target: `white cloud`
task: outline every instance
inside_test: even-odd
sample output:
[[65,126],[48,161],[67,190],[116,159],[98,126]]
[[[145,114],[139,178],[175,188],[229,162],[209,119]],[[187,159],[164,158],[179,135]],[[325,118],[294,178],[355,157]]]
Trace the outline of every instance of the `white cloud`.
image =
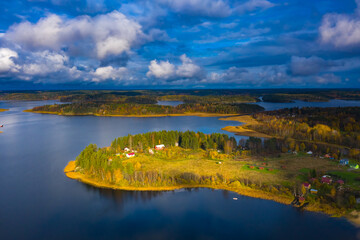
[[34,24],[27,21],[11,26],[5,35],[5,39],[19,45],[23,48],[33,51],[42,50],[50,50],[59,51],[63,48],[69,48],[69,52],[82,55],[89,54],[89,49],[92,54],[99,59],[103,59],[108,56],[113,55],[117,55],[130,51],[131,47],[141,42],[145,37],[138,23],[129,19],[124,15],[116,10],[110,13],[96,16],[92,18],[88,16],[81,16],[73,19],[69,19],[53,14],[41,19]]
[[302,57],[292,56],[291,60],[290,69],[292,74],[295,75],[305,76],[309,75],[313,75],[318,73],[326,68],[327,64],[325,60],[316,56],[312,56],[308,58]]
[[149,68],[148,66],[149,70],[147,73],[147,76],[150,77],[154,76],[154,77],[163,79],[167,79],[173,76],[175,72],[175,66],[168,61],[160,61],[158,64],[157,60],[152,60],[150,63]]
[[338,14],[334,13],[330,14],[327,14],[323,17],[321,26],[319,27],[320,39],[322,43],[334,45],[336,47],[346,47],[351,46],[360,45],[360,0],[356,0],[357,8],[354,14]]
[[252,12],[253,11],[267,9],[275,6],[276,5],[270,2],[271,1],[263,0],[251,0],[247,2],[239,5],[236,7],[235,11],[241,14],[248,12]]
[[51,73],[63,71],[68,71],[68,67],[64,65],[67,64],[69,60],[68,56],[67,56],[63,53],[59,53],[47,51],[43,51],[41,52],[36,52],[31,55],[28,59],[27,63],[23,64],[22,67],[22,73],[26,74],[27,75],[32,75],[43,76],[48,74]]
[[13,60],[16,58],[18,58],[18,53],[8,48],[0,48],[0,73],[11,72],[17,72],[19,67],[19,66],[15,64]]
[[182,65],[178,66],[176,72],[177,76],[188,78],[192,78],[201,73],[201,69],[198,65],[194,64],[190,58],[189,58],[184,54],[180,56],[180,60],[182,61]]
[[315,77],[316,82],[320,84],[338,83],[342,82],[341,81],[341,78],[337,76],[332,73],[327,73],[329,74],[325,74],[318,76]]
[[126,75],[127,69],[124,67],[115,68],[111,66],[107,66],[105,67],[101,67],[97,68],[93,74],[93,81],[98,82],[105,80],[119,80],[117,81],[123,80]]
[[197,65],[193,63],[193,61],[184,54],[180,56],[180,59],[182,63],[181,65],[176,66],[168,61],[160,61],[159,63],[155,60],[151,61],[149,66],[149,70],[147,74],[148,77],[155,77],[161,79],[167,79],[174,78],[172,79],[183,78],[189,78],[200,77],[202,73],[202,69]]

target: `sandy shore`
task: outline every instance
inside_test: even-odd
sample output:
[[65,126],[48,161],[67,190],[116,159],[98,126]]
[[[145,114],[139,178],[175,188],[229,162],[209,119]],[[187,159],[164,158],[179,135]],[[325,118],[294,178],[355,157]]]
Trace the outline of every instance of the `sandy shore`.
[[231,121],[237,121],[243,123],[243,125],[237,126],[228,126],[221,129],[223,130],[234,133],[237,135],[247,136],[252,137],[271,138],[269,135],[257,132],[253,130],[247,128],[248,125],[254,125],[259,124],[252,116],[248,115],[243,115],[241,116],[236,116],[225,118],[221,118],[218,120]]
[[[231,191],[239,194],[245,196],[267,200],[271,200],[286,205],[290,205],[293,199],[292,197],[286,196],[278,195],[244,186],[234,188],[227,185],[180,185],[174,186],[152,187],[141,187],[123,186],[119,186],[111,184],[104,182],[100,182],[85,175],[75,171],[76,166],[74,161],[70,161],[64,170],[67,177],[91,185],[95,187],[112,189],[116,190],[135,191],[168,191],[185,188],[207,188],[225,190]],[[355,210],[349,214],[346,214],[338,209],[331,208],[330,206],[318,205],[310,205],[304,208],[305,210],[310,211],[324,213],[331,216],[340,217],[345,217],[346,219],[357,227],[360,227],[360,213]]]

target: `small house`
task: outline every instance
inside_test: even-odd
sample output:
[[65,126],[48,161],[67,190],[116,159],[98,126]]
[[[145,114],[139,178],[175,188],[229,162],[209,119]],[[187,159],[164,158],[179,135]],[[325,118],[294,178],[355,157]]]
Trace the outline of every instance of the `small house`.
[[308,151],[307,153],[308,155],[312,155],[314,153],[312,151]]
[[337,183],[340,185],[343,185],[344,183],[344,181],[340,179],[338,181],[337,179]]
[[305,200],[306,199],[302,196],[299,197],[299,202],[304,202]]
[[321,179],[322,184],[323,183],[330,184],[332,183],[332,180],[330,176],[328,175],[324,175]]
[[359,165],[357,163],[353,163],[349,165],[351,167],[349,168],[355,169],[359,169]]
[[166,147],[165,146],[164,144],[160,144],[155,146],[155,150],[162,150]]
[[126,154],[126,157],[130,158],[135,157],[135,153],[131,152],[133,153],[130,153]]
[[344,166],[349,164],[349,160],[347,159],[341,159],[339,163],[340,163],[340,165]]
[[131,150],[129,148],[125,147],[124,150],[125,152],[129,152]]
[[151,149],[149,149],[149,154],[153,155],[154,153],[155,152]]
[[112,158],[108,158],[108,162],[112,162]]
[[121,154],[120,153],[116,153],[116,156],[120,156]]
[[304,188],[306,189],[310,189],[311,185],[310,183],[303,183]]
[[318,190],[314,189],[310,189],[310,193],[313,194],[317,194],[318,192]]
[[331,158],[331,155],[329,154],[325,154],[324,157],[327,158]]

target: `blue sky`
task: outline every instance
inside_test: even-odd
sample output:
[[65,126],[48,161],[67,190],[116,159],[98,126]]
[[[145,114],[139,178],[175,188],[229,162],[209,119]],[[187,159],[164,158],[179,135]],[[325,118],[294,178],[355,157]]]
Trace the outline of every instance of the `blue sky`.
[[290,0],[286,1],[262,0],[140,0],[130,1],[108,0],[0,0],[0,89],[73,88],[272,88],[333,88],[349,88],[360,87],[360,0],[329,1],[325,0]]

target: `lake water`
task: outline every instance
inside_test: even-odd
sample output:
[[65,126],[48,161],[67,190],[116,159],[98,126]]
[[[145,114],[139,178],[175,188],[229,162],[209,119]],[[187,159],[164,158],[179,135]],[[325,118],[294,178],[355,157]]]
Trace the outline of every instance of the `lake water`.
[[[67,178],[62,171],[68,161],[73,159],[90,143],[95,143],[99,146],[108,146],[115,137],[149,131],[168,130],[187,130],[202,131],[206,133],[221,132],[224,126],[238,124],[233,122],[221,121],[216,118],[184,117],[138,118],[128,118],[79,116],[69,117],[21,112],[22,110],[45,104],[45,102],[0,102],[0,108],[11,108],[8,112],[0,113],[0,124],[6,124],[0,136],[0,239],[219,239],[359,239],[360,231],[344,219],[332,218],[322,214],[299,211],[291,207],[274,202],[246,197],[227,191],[204,189],[183,190],[164,192],[133,192],[98,189]],[[238,197],[239,201],[234,201],[232,197]]]
[[158,105],[171,106],[177,106],[184,103],[185,102],[179,101],[158,101],[157,103]]
[[360,101],[356,101],[340,100],[334,99],[336,100],[331,100],[327,102],[313,102],[295,101],[291,103],[277,103],[263,102],[259,102],[255,103],[265,108],[265,110],[276,110],[285,108],[289,108],[300,107],[298,108],[307,107],[360,107]]

